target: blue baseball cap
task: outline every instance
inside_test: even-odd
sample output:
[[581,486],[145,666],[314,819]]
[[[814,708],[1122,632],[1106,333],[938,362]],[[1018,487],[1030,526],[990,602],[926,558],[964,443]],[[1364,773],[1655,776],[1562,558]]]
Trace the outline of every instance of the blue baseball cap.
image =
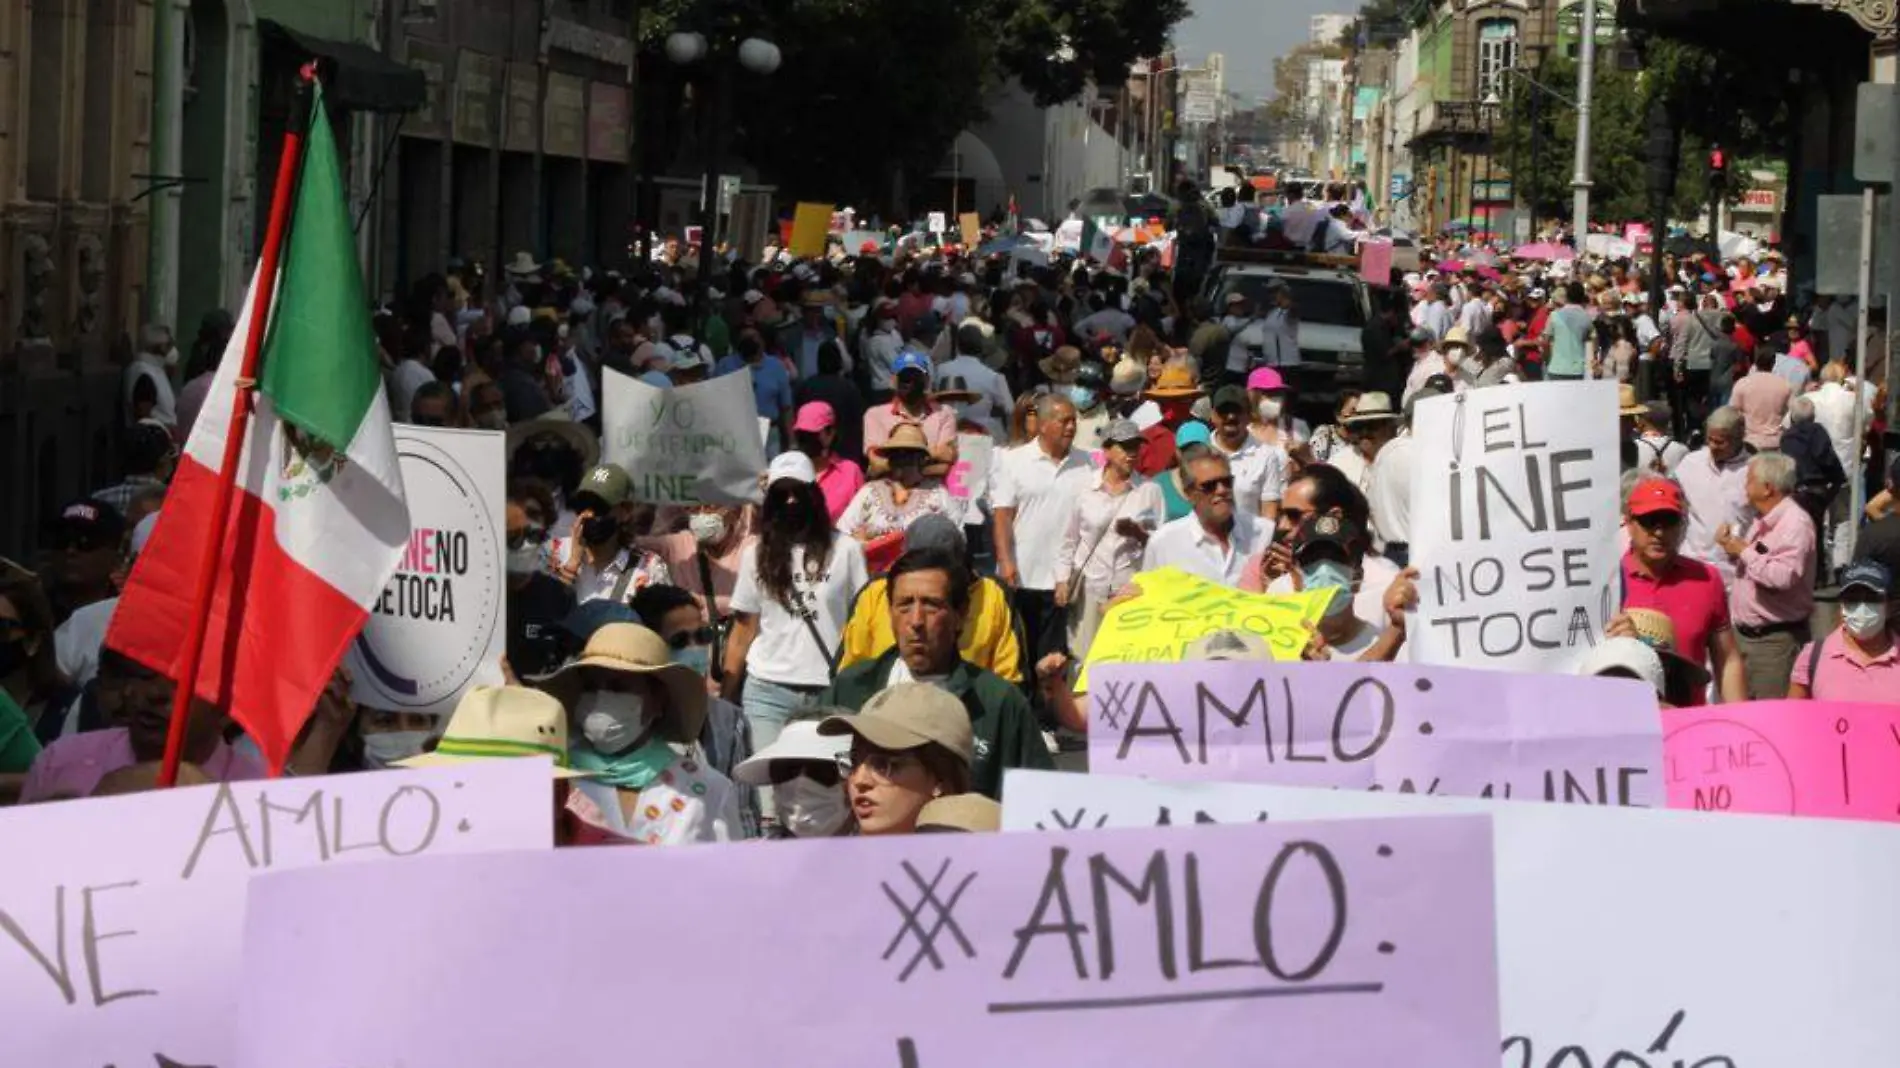
[[1176,432],[1175,441],[1177,451],[1196,444],[1206,446],[1211,445],[1211,433],[1207,424],[1197,421],[1190,421],[1183,424]]
[[893,362],[892,367],[893,375],[900,374],[906,371],[918,371],[928,376],[931,371],[931,362],[926,354],[913,350],[904,350],[899,353]]
[[1862,559],[1847,565],[1840,573],[1840,591],[1843,595],[1850,588],[1861,587],[1871,590],[1884,598],[1892,595],[1892,576],[1889,568],[1882,563],[1872,559]]

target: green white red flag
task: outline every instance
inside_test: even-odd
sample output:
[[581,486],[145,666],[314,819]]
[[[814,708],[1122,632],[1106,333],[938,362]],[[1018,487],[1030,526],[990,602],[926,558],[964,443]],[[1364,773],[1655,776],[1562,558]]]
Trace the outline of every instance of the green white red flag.
[[409,534],[407,507],[336,147],[318,89],[310,94],[311,111],[248,424],[227,514],[213,515],[254,301],[248,296],[189,439],[156,528],[127,583],[107,636],[107,645],[176,680],[182,672],[185,638],[211,522],[226,528],[194,692],[225,710],[258,745],[274,773],[281,770],[320,693],[396,568]]

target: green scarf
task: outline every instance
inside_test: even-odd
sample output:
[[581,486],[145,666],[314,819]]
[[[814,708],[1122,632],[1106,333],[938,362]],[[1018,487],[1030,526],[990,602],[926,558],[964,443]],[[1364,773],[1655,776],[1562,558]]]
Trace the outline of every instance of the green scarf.
[[642,790],[648,787],[679,759],[677,753],[659,736],[650,736],[646,742],[615,756],[606,756],[584,745],[571,748],[570,757],[574,769],[590,773],[595,781],[623,789]]

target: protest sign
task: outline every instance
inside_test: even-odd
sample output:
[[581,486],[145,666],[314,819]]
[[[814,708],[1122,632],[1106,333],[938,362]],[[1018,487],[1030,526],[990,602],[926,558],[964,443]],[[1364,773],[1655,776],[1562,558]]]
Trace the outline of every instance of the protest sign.
[[[311,872],[261,881],[252,894],[243,1004],[237,1014],[243,1065],[289,1068],[384,1065],[431,1068],[519,1065],[620,1068],[628,1049],[591,1028],[524,1026],[530,1015],[617,1021],[629,1011],[629,962],[654,962],[648,980],[673,1024],[744,1005],[744,1026],[642,1026],[640,1061],[712,1065],[1029,1066],[1322,1064],[1342,1068],[1491,1063],[1499,1034],[1489,830],[1482,820],[1454,818],[1043,835],[970,834],[808,842],[749,848],[583,850]],[[575,908],[572,903],[614,901],[631,886],[661,887],[705,923],[645,908]],[[795,888],[799,903],[761,899],[761,888]],[[420,909],[362,908],[362,902],[427,902]],[[452,1004],[453,1026],[429,1026]]]
[[1900,822],[1900,706],[1818,701],[1768,701],[1670,710],[1663,716],[1665,770],[1670,807],[1708,811],[1779,814]]
[[946,212],[934,211],[927,214],[927,231],[934,235],[941,235],[947,232],[948,225]]
[[958,462],[952,466],[946,478],[946,486],[951,496],[968,501],[982,500],[987,491],[995,445],[993,438],[986,434],[966,434],[958,434]]
[[1089,673],[1096,664],[1179,660],[1188,644],[1214,630],[1240,629],[1263,637],[1278,659],[1297,659],[1307,639],[1306,623],[1319,621],[1326,604],[1324,594],[1269,595],[1248,593],[1206,581],[1175,568],[1162,568],[1135,576],[1142,595],[1109,610],[1092,643],[1076,689],[1087,691]]
[[1613,380],[1507,385],[1423,400],[1417,407],[1413,424],[1410,559],[1419,572],[1419,603],[1408,643],[1411,660],[1430,664],[1456,664],[1514,671],[1570,672],[1599,640],[1617,605],[1619,500],[1617,385]]
[[[246,886],[254,875],[291,869],[474,851],[551,848],[551,766],[546,760],[495,760],[455,767],[207,786],[0,810],[0,906],[0,1018],[5,1019],[5,1064],[35,1066],[233,1065],[231,1030],[236,1002]],[[392,900],[353,902],[348,912],[411,913],[429,903]]]
[[834,206],[830,204],[802,203],[796,205],[790,233],[786,240],[788,245],[787,251],[794,257],[815,258],[824,256]]
[[1217,780],[1606,805],[1663,805],[1661,726],[1653,690],[1632,679],[1513,674],[1399,664],[1216,662],[1102,665],[1089,706],[1090,771],[1171,779]]
[[1013,771],[1005,775],[1005,830],[1172,826],[1179,833],[1196,824],[1487,812],[1495,829],[1503,1068],[1751,1068],[1792,1066],[1891,1068],[1900,1039],[1900,915],[1891,905],[1891,889],[1900,879],[1900,829],[1849,822],[1720,818],[1685,812],[1547,805],[1249,785],[1166,783],[1108,777]]
[[504,532],[505,435],[494,432],[395,425],[395,440],[406,492],[411,534],[400,563],[348,653],[354,701],[381,710],[448,714],[471,684],[500,685],[506,633]]
[[1362,242],[1360,246],[1360,272],[1362,280],[1369,285],[1389,288],[1392,284],[1391,272],[1394,246],[1390,240],[1370,239]]
[[759,476],[765,468],[764,450],[759,439],[756,409],[749,375],[728,374],[690,385],[661,389],[609,369],[603,369],[603,460],[622,466],[631,477],[635,500],[672,504],[760,502]]
[[967,249],[974,249],[980,244],[982,227],[980,214],[973,212],[965,212],[958,216],[959,229],[962,242]]
[[843,251],[850,256],[858,256],[867,243],[876,246],[872,254],[875,255],[883,249],[887,238],[883,232],[874,230],[848,230],[841,237]]

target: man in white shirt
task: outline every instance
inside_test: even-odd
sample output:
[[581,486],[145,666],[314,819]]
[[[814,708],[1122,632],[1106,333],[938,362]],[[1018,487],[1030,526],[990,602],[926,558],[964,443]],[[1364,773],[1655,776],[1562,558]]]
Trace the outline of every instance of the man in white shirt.
[[388,372],[388,391],[392,420],[399,422],[409,422],[411,418],[411,403],[417,389],[427,382],[435,381],[433,370],[411,350]]
[[1455,323],[1449,302],[1449,289],[1443,282],[1433,284],[1430,298],[1421,308],[1417,325],[1421,328],[1430,332],[1434,341],[1442,339]]
[[888,399],[894,390],[894,376],[893,365],[904,344],[896,319],[897,303],[889,298],[879,298],[872,307],[874,328],[864,342],[864,359],[868,370],[872,401]]
[[1233,495],[1235,507],[1241,512],[1271,520],[1277,516],[1286,480],[1287,457],[1280,447],[1262,442],[1250,433],[1250,400],[1246,389],[1229,384],[1217,390],[1211,400],[1216,419],[1212,442],[1215,450],[1229,461],[1235,481]]
[[1163,525],[1144,548],[1142,571],[1173,566],[1215,584],[1237,588],[1249,560],[1271,540],[1272,527],[1239,510],[1235,504],[1235,480],[1228,458],[1211,450],[1188,461],[1181,472],[1193,513]]
[[1725,526],[1732,532],[1745,531],[1756,516],[1747,498],[1747,477],[1750,455],[1744,448],[1745,422],[1740,412],[1732,408],[1720,408],[1710,414],[1704,424],[1705,446],[1688,454],[1678,465],[1675,473],[1688,506],[1687,527],[1681,553],[1710,565],[1731,589],[1735,578],[1735,562],[1717,542],[1716,535]]
[[[1368,500],[1371,524],[1384,556],[1402,569],[1409,561],[1409,522],[1412,438],[1401,434],[1402,419],[1388,395],[1375,392],[1362,395],[1354,414],[1343,421],[1353,434],[1354,443],[1368,464],[1361,486]],[[1443,391],[1434,385],[1423,388],[1417,397],[1441,396]],[[1412,410],[1408,400],[1406,410]]]
[[1315,232],[1328,219],[1323,209],[1304,200],[1304,194],[1298,182],[1288,185],[1286,196],[1287,202],[1280,216],[1283,237],[1301,251],[1310,248]]
[[141,338],[141,347],[125,370],[122,383],[124,409],[129,423],[147,419],[157,420],[169,429],[177,424],[175,395],[167,371],[168,365],[177,359],[170,328],[156,323],[144,326]]
[[[1849,386],[1849,370],[1844,363],[1830,362],[1822,368],[1819,388],[1807,395],[1814,408],[1816,421],[1826,430],[1843,470],[1853,477],[1854,463],[1862,451],[1861,444],[1855,437],[1855,410],[1857,403],[1861,410],[1860,429],[1865,432],[1873,416],[1871,400],[1857,388]],[[1851,561],[1843,558],[1850,544],[1847,534],[1859,518],[1851,515],[1851,494],[1843,492],[1837,495],[1828,517],[1835,523],[1832,533],[1833,563],[1837,568]]]
[[1093,468],[1088,454],[1073,447],[1077,421],[1076,408],[1068,398],[1051,393],[1037,397],[1038,438],[1000,453],[996,459],[990,485],[998,579],[1010,590],[1027,638],[1025,663],[1031,664],[1063,645],[1065,630],[1054,604],[1055,574],[1058,554],[1078,494],[1088,486]]
[[1490,308],[1483,293],[1474,289],[1458,313],[1457,325],[1463,328],[1466,339],[1474,340],[1492,325],[1492,316]]
[[980,327],[972,323],[958,327],[955,333],[956,356],[939,364],[935,374],[935,390],[957,394],[938,398],[953,404],[960,419],[982,425],[994,437],[1001,441],[1014,403],[1005,377],[989,367],[983,359],[987,338]]

